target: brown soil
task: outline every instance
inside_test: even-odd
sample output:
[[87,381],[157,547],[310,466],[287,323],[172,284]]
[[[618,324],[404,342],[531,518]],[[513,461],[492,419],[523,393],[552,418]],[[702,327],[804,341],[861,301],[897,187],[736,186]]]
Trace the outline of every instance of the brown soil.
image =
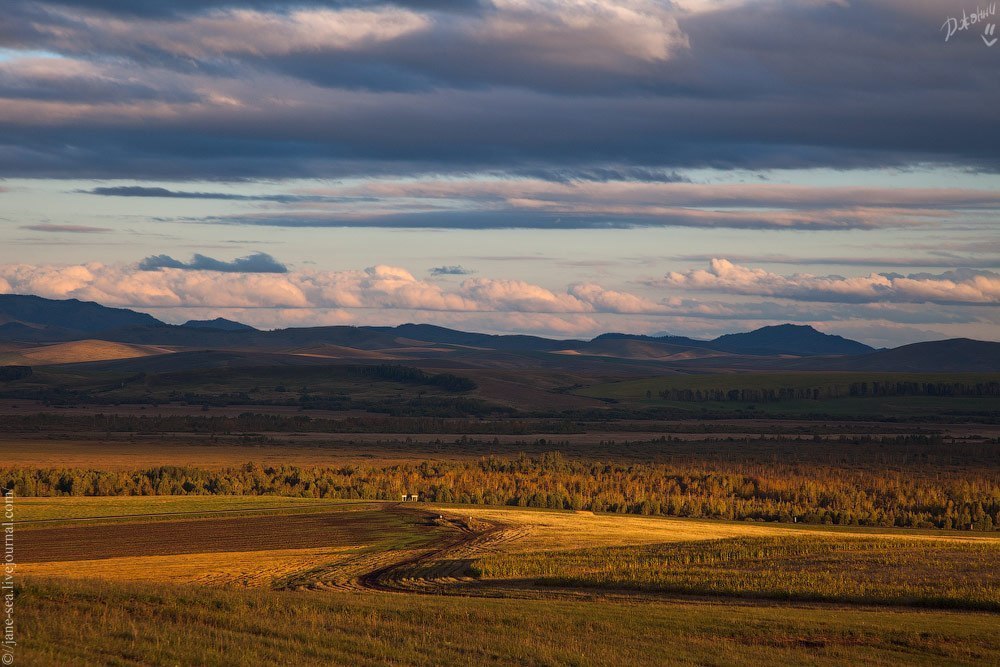
[[[369,512],[328,512],[315,514],[255,516],[152,522],[139,524],[129,523],[31,529],[19,532],[18,547],[18,563],[88,560],[132,556],[145,556],[198,553],[264,551],[276,549],[295,549],[328,546],[363,546],[380,538],[391,537],[394,530],[398,530],[398,520],[383,511]],[[435,528],[430,525],[424,526],[417,524],[416,529],[431,534]]]

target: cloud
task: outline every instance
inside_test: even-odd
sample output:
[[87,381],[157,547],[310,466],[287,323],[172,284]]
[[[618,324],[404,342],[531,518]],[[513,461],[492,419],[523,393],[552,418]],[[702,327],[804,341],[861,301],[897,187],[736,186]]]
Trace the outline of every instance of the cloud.
[[925,273],[906,275],[895,273],[873,273],[860,277],[820,276],[808,274],[796,274],[785,276],[758,269],[741,266],[725,259],[712,259],[709,269],[697,269],[685,272],[672,272],[656,284],[690,290],[702,290],[744,295],[779,297],[796,300],[847,303],[878,303],[885,302],[985,305],[1000,303],[1000,273],[982,270],[959,269],[938,274]]
[[777,184],[706,183],[629,181],[546,181],[535,178],[469,178],[456,179],[437,178],[415,179],[378,178],[300,190],[279,206],[243,213],[179,219],[185,222],[285,227],[492,229],[604,229],[648,227],[826,230],[870,229],[926,226],[1000,211],[1000,195],[991,190],[967,188],[838,187]]
[[233,273],[276,273],[281,274],[289,272],[287,266],[277,260],[267,253],[257,252],[250,255],[227,262],[199,254],[194,254],[192,260],[186,263],[175,259],[168,255],[160,255],[150,256],[139,262],[138,269],[145,271],[154,271],[162,269],[172,269],[194,271],[211,271]]
[[42,232],[59,233],[77,233],[82,234],[105,233],[113,231],[109,228],[92,226],[64,224],[36,224],[32,225],[22,225],[19,229]]
[[1000,170],[1000,138],[987,131],[1000,100],[993,76],[993,52],[974,40],[943,43],[934,32],[942,19],[894,1],[669,3],[652,0],[491,0],[445,3],[267,3],[156,3],[87,2],[57,3],[11,0],[0,29],[0,46],[27,54],[0,63],[0,174],[10,176],[220,179],[505,172],[573,179],[575,173],[664,174],[687,168],[899,167],[932,164],[992,171]]
[[[727,260],[735,262],[774,264],[788,264],[805,266],[812,265],[853,266],[871,267],[875,266],[890,267],[955,267],[1000,268],[1000,257],[960,255],[940,251],[935,255],[918,257],[912,256],[829,256],[825,257],[807,256],[800,257],[780,254],[727,255]],[[709,254],[676,255],[670,259],[694,262],[711,262],[715,257]]]
[[460,275],[469,275],[474,273],[474,271],[463,267],[459,265],[446,265],[444,266],[434,267],[429,269],[429,273],[433,276]]
[[257,195],[250,195],[234,193],[188,191],[178,191],[156,186],[112,186],[110,187],[96,187],[89,190],[82,190],[76,192],[102,196],[117,197],[159,198],[235,201],[289,203],[362,201],[362,198],[351,198],[317,195],[289,194]]
[[0,265],[0,293],[36,294],[47,298],[92,300],[107,305],[146,310],[169,322],[224,316],[261,327],[309,326],[336,323],[383,324],[419,321],[475,330],[538,333],[557,336],[593,335],[602,331],[667,332],[701,336],[783,322],[865,324],[897,328],[896,340],[909,341],[902,325],[950,327],[953,333],[992,338],[1000,321],[997,309],[970,308],[959,304],[929,308],[913,303],[833,303],[765,301],[706,301],[676,296],[653,298],[588,282],[555,289],[518,280],[480,277],[468,278],[456,286],[417,278],[405,268],[379,264],[363,270],[305,270],[282,273],[238,273],[182,268],[141,269],[136,265],[90,263],[70,266],[18,264]]
[[[453,288],[418,278],[404,268],[378,264],[363,270],[319,271],[289,271],[270,257],[261,253],[227,263],[197,255],[187,264],[166,255],[149,257],[136,265],[87,264],[66,266],[14,264],[0,267],[0,276],[13,291],[36,294],[50,298],[80,298],[117,306],[156,307],[375,309],[450,312],[510,312],[568,314],[654,312],[658,307],[648,300],[589,284],[572,286],[561,292],[520,280],[469,277]],[[270,268],[283,270],[260,271]]]

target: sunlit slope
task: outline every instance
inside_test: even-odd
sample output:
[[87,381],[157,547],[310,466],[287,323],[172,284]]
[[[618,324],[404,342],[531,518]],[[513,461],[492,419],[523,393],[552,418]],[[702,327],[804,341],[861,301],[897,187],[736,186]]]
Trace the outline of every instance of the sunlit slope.
[[81,340],[21,349],[15,352],[0,353],[0,365],[47,365],[128,359],[170,353],[171,349],[158,346],[127,344],[101,340]]

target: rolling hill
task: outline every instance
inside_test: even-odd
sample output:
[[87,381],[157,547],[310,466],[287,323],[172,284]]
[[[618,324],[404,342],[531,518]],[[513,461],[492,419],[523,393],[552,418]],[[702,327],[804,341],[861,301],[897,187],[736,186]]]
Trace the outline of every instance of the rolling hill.
[[120,308],[111,308],[92,302],[85,302],[74,299],[66,300],[53,300],[30,295],[0,294],[0,340],[65,340],[85,338],[113,329],[125,327],[162,325],[160,321],[150,315]]
[[171,353],[173,350],[152,346],[139,346],[100,340],[81,340],[68,342],[42,345],[22,348],[14,351],[0,352],[0,365],[17,365],[36,366],[80,363],[137,358]]
[[0,295],[0,341],[19,346],[0,355],[0,364],[41,365],[136,358],[172,351],[211,351],[284,357],[313,358],[359,362],[404,360],[428,367],[557,370],[568,373],[602,373],[632,376],[665,372],[729,372],[802,370],[989,371],[1000,368],[1000,344],[962,339],[917,344],[877,351],[862,343],[818,331],[810,326],[784,324],[702,341],[681,336],[649,336],[609,332],[590,340],[558,340],[527,335],[500,335],[459,331],[429,324],[405,324],[397,326],[339,326],[292,328],[264,331],[224,318],[192,320],[182,325],[168,325],[146,314],[74,300],[58,301],[32,296]]
[[875,350],[870,346],[835,335],[823,333],[808,325],[783,324],[763,327],[749,332],[723,335],[711,340],[701,340],[672,335],[652,336],[612,333],[600,335],[593,341],[633,340],[697,348],[703,348],[736,354],[753,355],[788,355],[801,356],[824,355],[849,355],[864,354]]
[[211,320],[190,320],[181,325],[184,327],[206,329],[215,329],[229,331],[257,331],[254,327],[238,322],[219,317]]
[[741,354],[764,355],[777,354],[807,356],[816,355],[856,355],[872,352],[874,348],[859,342],[847,339],[840,336],[822,333],[810,326],[786,324],[764,327],[750,332],[724,335],[710,341],[710,346],[714,349]]
[[863,355],[815,360],[809,369],[917,372],[1000,372],[1000,343],[959,338],[946,340],[917,343]]

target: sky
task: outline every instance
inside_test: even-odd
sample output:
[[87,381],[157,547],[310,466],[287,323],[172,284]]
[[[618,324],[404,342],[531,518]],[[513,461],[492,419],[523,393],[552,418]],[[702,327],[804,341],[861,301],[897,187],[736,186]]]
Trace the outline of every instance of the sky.
[[939,0],[333,0],[305,2],[278,0],[7,0],[0,28],[0,292],[83,299],[148,312],[169,323],[222,316],[265,327],[428,322],[467,330],[585,338],[609,331],[708,337],[788,321],[882,347],[957,336],[1000,341],[1000,44],[990,41],[991,5]]

